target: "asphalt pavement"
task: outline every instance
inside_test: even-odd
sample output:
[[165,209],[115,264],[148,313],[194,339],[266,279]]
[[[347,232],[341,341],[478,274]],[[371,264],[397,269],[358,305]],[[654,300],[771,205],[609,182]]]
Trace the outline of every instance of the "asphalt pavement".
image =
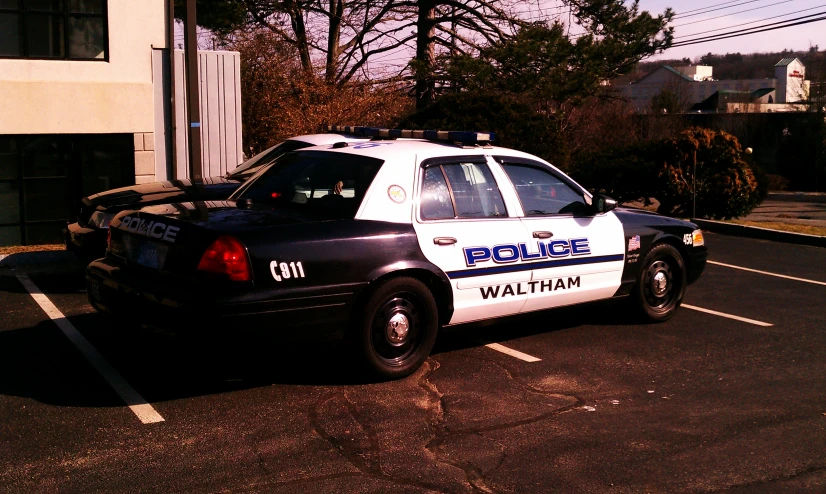
[[700,281],[688,288],[684,304],[673,319],[664,324],[637,324],[615,303],[541,312],[511,319],[443,330],[431,359],[412,377],[392,382],[374,382],[355,371],[337,346],[288,345],[255,339],[186,339],[126,329],[95,312],[87,303],[81,267],[22,266],[0,268],[0,491],[14,492],[504,492],[825,492],[826,480],[826,249],[707,233],[711,261]]

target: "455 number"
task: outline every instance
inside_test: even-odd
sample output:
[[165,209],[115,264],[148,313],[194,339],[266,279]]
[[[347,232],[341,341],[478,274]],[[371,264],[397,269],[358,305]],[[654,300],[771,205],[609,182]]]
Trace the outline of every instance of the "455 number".
[[305,276],[304,270],[301,262],[279,262],[274,260],[270,262],[270,268],[273,278],[278,282],[292,278],[304,278]]

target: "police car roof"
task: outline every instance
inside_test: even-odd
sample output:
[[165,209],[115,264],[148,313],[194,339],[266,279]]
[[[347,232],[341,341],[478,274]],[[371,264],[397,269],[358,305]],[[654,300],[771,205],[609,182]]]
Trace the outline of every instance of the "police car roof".
[[371,157],[386,161],[397,161],[400,156],[406,156],[415,155],[418,162],[430,158],[456,156],[471,156],[500,155],[532,159],[550,165],[545,161],[533,155],[512,149],[494,146],[464,146],[442,141],[433,141],[422,139],[399,138],[394,140],[380,140],[364,141],[334,149],[330,143],[302,149],[296,152],[309,151],[325,151]]
[[366,137],[346,134],[330,133],[322,133],[320,134],[314,134],[294,136],[289,138],[290,141],[299,141],[314,145],[315,146],[333,144],[339,142],[362,142],[370,139]]

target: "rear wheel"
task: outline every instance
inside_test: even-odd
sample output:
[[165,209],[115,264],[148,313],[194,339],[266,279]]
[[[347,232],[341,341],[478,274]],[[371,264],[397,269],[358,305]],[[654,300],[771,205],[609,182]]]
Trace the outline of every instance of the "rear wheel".
[[384,377],[393,379],[407,376],[419,368],[428,356],[434,344],[438,328],[438,310],[434,298],[425,284],[415,278],[401,277],[388,280],[378,285],[369,298],[364,308],[364,312],[354,329],[354,343],[368,370]]
[[671,318],[681,303],[685,292],[686,282],[686,272],[684,260],[676,248],[667,244],[660,244],[654,246],[649,252],[641,265],[633,295],[641,315],[648,321],[659,322],[665,321]]

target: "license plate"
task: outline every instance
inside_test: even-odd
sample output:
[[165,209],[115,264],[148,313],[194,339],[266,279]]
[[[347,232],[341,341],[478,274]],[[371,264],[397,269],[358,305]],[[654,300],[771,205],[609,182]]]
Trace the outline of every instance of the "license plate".
[[167,252],[167,247],[163,245],[147,242],[139,244],[138,252],[135,261],[138,264],[154,269],[162,269]]

